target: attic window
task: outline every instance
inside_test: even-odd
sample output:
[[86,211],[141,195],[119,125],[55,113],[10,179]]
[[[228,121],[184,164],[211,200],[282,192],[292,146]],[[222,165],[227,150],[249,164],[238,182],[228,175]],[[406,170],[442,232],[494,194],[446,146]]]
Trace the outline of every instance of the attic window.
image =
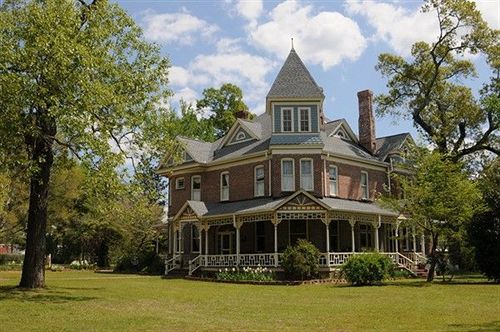
[[343,131],[340,130],[334,135],[341,138],[345,138],[345,135]]
[[284,108],[280,111],[282,112],[281,117],[282,123],[282,132],[292,132],[293,130],[293,110],[290,108]]
[[238,141],[244,140],[246,137],[245,133],[242,131],[240,131],[236,136],[235,140]]

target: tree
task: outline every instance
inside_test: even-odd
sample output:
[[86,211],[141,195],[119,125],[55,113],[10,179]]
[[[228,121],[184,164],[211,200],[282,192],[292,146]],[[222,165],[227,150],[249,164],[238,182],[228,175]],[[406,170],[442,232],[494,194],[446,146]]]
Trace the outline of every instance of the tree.
[[208,88],[203,91],[203,98],[197,101],[197,109],[212,112],[209,118],[216,132],[216,138],[221,138],[231,127],[238,117],[242,117],[251,119],[254,115],[248,111],[248,107],[243,100],[243,94],[240,88],[233,84],[227,83],[222,85],[219,89],[215,88]]
[[467,228],[470,241],[475,249],[475,260],[480,270],[490,279],[500,283],[500,160],[497,158],[486,167],[482,176],[479,181],[481,190],[483,193],[484,200],[487,206],[486,210],[475,214]]
[[[466,156],[482,151],[489,151],[497,155],[500,153],[500,143],[498,133],[500,126],[500,87],[499,82],[500,60],[500,39],[499,30],[491,30],[482,18],[474,3],[464,0],[427,0],[422,12],[435,11],[439,25],[439,35],[434,43],[417,42],[412,47],[410,60],[391,54],[380,54],[376,68],[388,79],[388,93],[377,97],[377,111],[380,116],[388,115],[412,119],[415,125],[428,141],[434,145],[440,153],[448,155],[455,162]],[[477,101],[471,88],[461,84],[462,80],[476,75],[474,64],[463,55],[483,53],[492,71],[491,82],[481,90],[481,100]]]
[[406,197],[398,201],[387,199],[402,212],[411,216],[410,222],[430,236],[431,240],[431,247],[429,255],[430,261],[430,267],[428,274],[427,281],[433,281],[438,256],[437,251],[441,246],[440,240],[457,233],[464,224],[469,221],[473,214],[481,209],[481,194],[475,183],[468,178],[466,173],[461,170],[460,165],[449,160],[436,150],[431,152],[426,149],[421,149],[415,152],[414,163],[411,168],[412,176],[396,176]]
[[[0,151],[23,160],[30,174],[30,192],[27,227],[26,250],[20,286],[28,288],[44,287],[44,264],[49,184],[56,146],[65,147],[81,160],[83,166],[99,170],[96,182],[114,178],[117,166],[123,163],[128,151],[145,147],[147,139],[159,134],[151,116],[161,101],[170,95],[166,87],[168,61],[160,56],[159,48],[144,41],[140,29],[120,7],[105,0],[84,1],[58,0],[37,1],[33,0],[5,0],[0,7],[0,120]],[[111,193],[115,185],[111,183],[107,188]]]

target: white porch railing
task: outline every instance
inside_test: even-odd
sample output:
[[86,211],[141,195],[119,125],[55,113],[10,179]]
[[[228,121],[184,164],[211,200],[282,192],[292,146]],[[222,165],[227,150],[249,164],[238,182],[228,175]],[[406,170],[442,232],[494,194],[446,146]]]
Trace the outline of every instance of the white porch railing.
[[415,252],[406,252],[402,254],[407,257],[411,260],[415,262],[417,264],[424,264],[424,266],[427,262],[427,258],[423,255],[421,253]]
[[[189,273],[190,275],[200,267],[207,267],[211,268],[243,266],[252,267],[258,266],[267,267],[276,267],[281,265],[282,257],[283,253],[258,253],[254,254],[242,254],[238,255],[234,254],[220,255],[200,255],[189,261]],[[322,267],[339,267],[355,255],[368,254],[359,252],[332,252],[328,253],[320,253],[319,264]],[[409,271],[413,272],[420,259],[425,259],[424,256],[418,254],[414,257],[418,260],[413,260],[400,253],[394,252],[381,252],[380,254],[388,256],[396,265]],[[177,255],[166,261],[166,274],[178,266],[177,260],[181,255]]]
[[180,255],[178,254],[174,254],[169,260],[168,257],[165,261],[165,275],[168,275],[168,273],[176,268],[180,267],[180,261],[179,263]]

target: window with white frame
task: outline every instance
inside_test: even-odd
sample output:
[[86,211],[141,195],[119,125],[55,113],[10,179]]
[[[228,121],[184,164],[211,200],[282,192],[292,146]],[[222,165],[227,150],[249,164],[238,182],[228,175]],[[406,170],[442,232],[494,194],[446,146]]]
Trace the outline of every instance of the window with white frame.
[[193,176],[191,179],[191,200],[196,201],[200,201],[201,199],[201,176]]
[[222,172],[220,176],[220,189],[221,187],[220,197],[221,201],[225,201],[229,200],[229,173],[227,172]]
[[292,159],[282,159],[281,164],[281,186],[282,191],[294,191],[295,189],[294,165],[294,160]]
[[361,189],[362,199],[369,199],[369,195],[368,178],[368,173],[366,172],[361,172]]
[[200,234],[199,230],[195,225],[191,225],[191,237],[192,241],[191,248],[191,253],[200,253]]
[[330,196],[337,196],[338,194],[338,170],[337,166],[331,165],[330,164],[329,171],[329,190]]
[[300,108],[299,111],[299,131],[304,132],[309,132],[311,123],[310,122],[310,108]]
[[177,178],[175,182],[176,183],[175,187],[177,190],[184,189],[185,187],[185,182],[184,177],[179,177],[181,178]]
[[256,166],[255,169],[254,180],[255,178],[254,185],[254,193],[256,197],[264,196],[265,194],[265,186],[264,181],[265,177],[264,166]]
[[292,132],[293,130],[293,109],[291,108],[282,108],[281,110],[282,132]]
[[300,184],[301,188],[305,190],[312,191],[314,186],[313,185],[313,163],[312,159],[301,159],[300,162]]

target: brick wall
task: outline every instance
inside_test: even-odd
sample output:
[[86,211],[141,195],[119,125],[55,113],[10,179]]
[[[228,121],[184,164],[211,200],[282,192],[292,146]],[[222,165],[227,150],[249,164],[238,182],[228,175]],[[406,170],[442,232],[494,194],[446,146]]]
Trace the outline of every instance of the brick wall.
[[[328,171],[331,164],[337,166],[338,172],[338,197],[341,198],[358,200],[362,199],[361,187],[360,183],[361,177],[361,172],[364,171],[368,173],[369,193],[370,200],[374,200],[377,192],[384,192],[384,186],[387,182],[387,173],[384,171],[379,171],[336,162],[327,161],[327,166],[325,176],[328,177]],[[330,194],[329,185],[327,185],[327,195]]]
[[324,179],[323,166],[323,161],[320,155],[288,155],[273,155],[272,160],[272,197],[281,197],[290,193],[281,193],[281,159],[294,159],[295,175],[295,191],[300,189],[300,159],[305,158],[309,158],[313,160],[313,165],[314,171],[313,173],[314,189],[311,193],[316,196],[320,197],[323,196],[323,183]]

